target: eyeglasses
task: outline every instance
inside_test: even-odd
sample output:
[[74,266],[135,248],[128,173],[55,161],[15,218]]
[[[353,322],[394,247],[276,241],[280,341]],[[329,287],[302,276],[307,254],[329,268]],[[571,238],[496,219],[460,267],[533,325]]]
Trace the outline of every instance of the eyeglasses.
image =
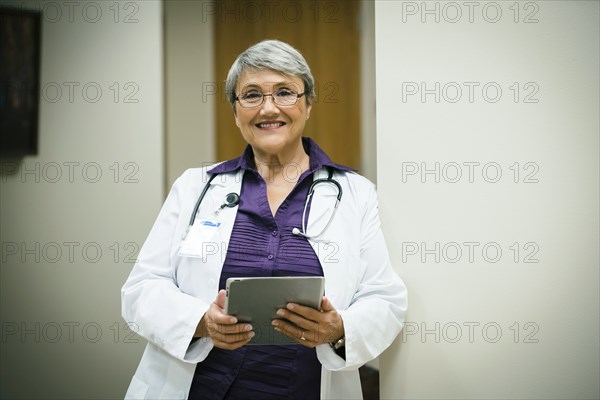
[[270,96],[272,97],[274,103],[279,106],[291,106],[297,103],[298,99],[307,93],[298,93],[285,89],[281,89],[271,93],[264,94],[256,91],[252,91],[236,96],[235,100],[239,102],[240,106],[247,108],[252,108],[260,106],[264,103],[265,97]]

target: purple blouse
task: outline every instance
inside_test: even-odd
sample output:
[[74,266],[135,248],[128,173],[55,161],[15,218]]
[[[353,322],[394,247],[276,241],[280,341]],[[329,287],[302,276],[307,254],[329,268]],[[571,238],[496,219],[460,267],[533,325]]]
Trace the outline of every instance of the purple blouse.
[[[291,234],[294,227],[300,228],[304,205],[314,172],[324,166],[345,171],[352,169],[334,163],[311,139],[303,138],[304,149],[310,158],[310,167],[300,177],[294,188],[273,216],[267,198],[266,183],[255,168],[252,149],[249,145],[240,158],[227,161],[211,169],[208,173],[223,173],[235,171],[240,168],[245,170],[240,195],[240,201],[220,279],[219,289],[224,289],[226,280],[231,277],[287,276],[310,275],[323,276],[323,271],[319,261],[310,244],[306,238]],[[189,394],[189,399],[318,399],[320,395],[320,384],[321,366],[314,350],[301,345],[262,345],[258,346],[244,346],[233,351],[213,348],[206,359],[197,365]]]

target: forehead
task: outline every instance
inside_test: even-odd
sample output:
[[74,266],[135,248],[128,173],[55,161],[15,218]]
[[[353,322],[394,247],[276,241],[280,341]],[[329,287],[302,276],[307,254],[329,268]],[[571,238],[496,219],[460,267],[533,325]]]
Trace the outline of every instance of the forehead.
[[280,72],[268,69],[261,69],[257,70],[253,69],[243,70],[238,81],[238,89],[245,87],[254,86],[269,90],[275,87],[291,85],[299,89],[303,88],[303,82],[301,78],[297,76],[286,75]]

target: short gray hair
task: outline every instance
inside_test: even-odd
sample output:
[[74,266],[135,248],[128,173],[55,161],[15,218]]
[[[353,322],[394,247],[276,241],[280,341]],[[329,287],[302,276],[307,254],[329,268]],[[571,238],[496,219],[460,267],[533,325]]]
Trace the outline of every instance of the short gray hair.
[[253,70],[268,69],[287,75],[301,78],[304,84],[304,88],[307,103],[311,102],[315,97],[314,80],[307,62],[300,52],[293,47],[286,43],[278,40],[265,40],[250,47],[240,54],[234,62],[229,71],[227,76],[225,88],[227,97],[235,113],[235,102],[236,95],[235,91],[241,75],[247,69]]

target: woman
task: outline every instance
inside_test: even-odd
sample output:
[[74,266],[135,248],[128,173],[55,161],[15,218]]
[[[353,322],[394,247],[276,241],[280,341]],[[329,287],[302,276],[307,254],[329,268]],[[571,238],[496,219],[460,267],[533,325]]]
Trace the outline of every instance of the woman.
[[[392,269],[380,227],[375,188],[370,182],[346,167],[336,164],[311,140],[302,136],[314,99],[314,81],[306,61],[298,51],[281,41],[268,40],[250,47],[237,58],[228,73],[226,89],[238,127],[248,146],[240,158],[206,168],[187,170],[175,183],[139,255],[138,260],[122,290],[123,315],[149,342],[127,393],[126,398],[188,398],[192,399],[275,398],[362,398],[358,368],[384,351],[401,330],[407,303],[405,286]],[[272,321],[275,329],[293,339],[298,345],[245,346],[255,334],[249,324],[241,323],[224,312],[225,280],[235,276],[287,276],[292,275],[325,276],[325,294],[320,311],[290,303],[278,312],[282,319]],[[203,189],[205,195],[197,211],[193,231],[188,231],[189,220]],[[311,184],[315,179],[328,179],[315,187],[312,196],[308,197]],[[333,206],[338,195],[342,196],[337,209]]]

